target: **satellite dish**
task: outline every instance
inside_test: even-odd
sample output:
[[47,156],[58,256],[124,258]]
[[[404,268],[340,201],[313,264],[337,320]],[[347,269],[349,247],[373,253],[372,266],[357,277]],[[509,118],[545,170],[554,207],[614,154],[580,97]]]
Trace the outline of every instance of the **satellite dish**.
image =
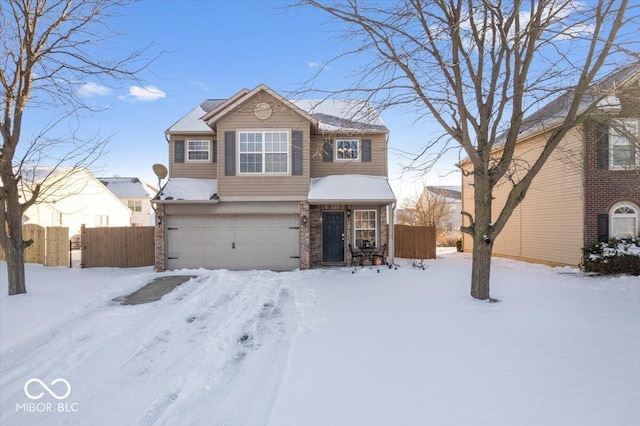
[[168,170],[167,169],[164,165],[160,164],[154,164],[152,167],[153,171],[158,178],[160,180],[161,180],[166,178],[168,174]]

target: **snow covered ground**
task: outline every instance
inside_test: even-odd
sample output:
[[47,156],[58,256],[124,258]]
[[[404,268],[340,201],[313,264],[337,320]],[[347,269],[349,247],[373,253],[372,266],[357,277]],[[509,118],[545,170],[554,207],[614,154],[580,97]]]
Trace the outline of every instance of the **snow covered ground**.
[[123,307],[112,299],[128,294],[158,276],[149,268],[123,269],[109,268],[87,269],[47,268],[37,265],[27,266],[28,295],[7,297],[6,265],[0,263],[0,424],[5,425],[348,425],[637,426],[640,415],[640,278],[636,277],[584,277],[579,271],[495,259],[492,271],[492,296],[502,301],[493,305],[469,298],[470,259],[467,254],[450,253],[428,263],[425,271],[401,261],[399,270],[351,269],[323,269],[283,273],[192,270],[171,272],[198,275],[155,303]]

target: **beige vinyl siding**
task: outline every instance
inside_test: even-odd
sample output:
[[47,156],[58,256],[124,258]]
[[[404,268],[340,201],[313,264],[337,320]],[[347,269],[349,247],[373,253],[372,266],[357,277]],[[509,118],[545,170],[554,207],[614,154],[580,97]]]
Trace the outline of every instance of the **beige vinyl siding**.
[[[584,213],[584,201],[582,170],[582,132],[581,127],[571,130],[534,179],[523,201],[514,211],[510,219],[494,243],[494,255],[550,264],[579,265],[583,243]],[[521,162],[532,164],[541,150],[544,135],[520,144],[517,149],[517,156]],[[494,191],[493,218],[495,220],[505,201],[511,186],[510,182],[505,182]],[[473,189],[469,185],[473,177],[465,177],[463,181],[464,188],[463,209],[473,214]],[[465,251],[472,250],[472,239],[466,234],[464,240]],[[464,223],[468,226],[468,219],[464,218]]]
[[[338,174],[359,174],[379,176],[387,176],[387,134],[377,134],[337,135],[314,135],[311,142],[311,177],[321,177]],[[344,139],[371,139],[371,162],[363,162],[359,160],[347,161],[336,161],[335,156],[335,147],[334,145],[333,162],[323,162],[323,145],[325,139],[329,139],[333,142],[336,139]]]
[[[217,123],[218,137],[218,161],[220,165],[218,177],[218,191],[220,197],[259,197],[282,196],[306,198],[309,190],[309,150],[310,124],[307,119],[265,92],[260,93],[238,106],[235,110],[230,112]],[[289,140],[291,144],[292,130],[303,131],[303,175],[291,176],[291,151],[289,155],[289,175],[244,175],[240,174],[237,161],[238,155],[238,131],[243,130],[285,130],[289,131]],[[225,150],[224,136],[226,131],[236,131],[236,176],[226,176],[224,168]],[[266,101],[272,108],[272,114],[268,119],[262,120],[258,119],[254,113],[256,104]]]
[[[217,162],[188,162],[186,159],[186,147],[185,150],[185,163],[175,163],[175,140],[184,140],[186,145],[186,140],[191,140],[195,139],[202,140],[208,140],[212,142],[211,149],[213,150],[216,136],[209,134],[181,134],[171,136],[169,146],[169,165],[170,177],[181,178],[191,178],[216,179],[218,174],[218,167],[219,157]],[[210,154],[212,160],[214,157],[213,151]]]

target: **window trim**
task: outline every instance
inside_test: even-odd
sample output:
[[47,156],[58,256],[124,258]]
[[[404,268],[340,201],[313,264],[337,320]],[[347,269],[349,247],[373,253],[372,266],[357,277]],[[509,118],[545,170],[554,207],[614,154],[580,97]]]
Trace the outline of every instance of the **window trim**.
[[[640,167],[640,149],[636,149],[631,142],[617,131],[616,126],[609,126],[608,142],[609,160],[609,170],[632,170]],[[626,146],[630,147],[632,151],[635,149],[635,165],[618,165],[614,164],[614,145],[623,145],[621,144],[614,144],[615,141],[619,141],[621,139],[626,141]],[[635,132],[637,138],[640,134],[640,121],[635,119],[619,119],[615,122],[626,129],[630,127],[635,127]]]
[[[186,139],[185,142],[185,162],[196,163],[207,163],[211,162],[212,155],[211,154],[211,148],[212,144],[211,140],[205,139]],[[206,150],[201,149],[197,150],[191,150],[189,146],[193,142],[206,142],[207,146]],[[190,152],[207,152],[207,159],[190,159]]]
[[[142,200],[138,199],[127,199],[127,205],[133,213],[138,213],[142,212]],[[129,203],[133,203],[133,209],[129,204]],[[136,207],[139,207],[139,210],[135,210]]]
[[357,228],[357,217],[359,212],[374,212],[374,216],[375,226],[374,228],[375,234],[374,246],[378,246],[379,231],[378,216],[378,210],[373,208],[363,209],[353,210],[353,247],[360,248],[357,244],[357,230],[372,230],[369,228]]
[[[350,161],[353,162],[360,162],[362,155],[362,140],[355,138],[342,138],[334,140],[334,155],[335,161],[344,162]],[[357,158],[339,158],[338,152],[339,154],[338,148],[339,142],[356,142]]]
[[[275,129],[245,129],[237,130],[236,135],[236,158],[237,176],[290,176],[292,172],[292,168],[291,164],[292,160],[292,133],[291,129],[273,128]],[[262,156],[262,172],[243,172],[241,165],[241,156],[243,153],[240,148],[241,140],[241,134],[246,133],[260,133],[263,135],[261,156]],[[265,139],[264,135],[268,133],[283,133],[287,135],[286,168],[286,172],[266,172],[266,154],[273,153],[278,153],[283,154],[286,152],[276,151],[266,151]],[[251,152],[243,152],[246,154],[253,153]]]
[[[622,238],[616,236],[615,229],[615,218],[632,217],[635,219],[635,233],[632,237],[638,236],[640,232],[640,207],[635,204],[635,203],[627,201],[622,201],[617,203],[616,203],[610,208],[609,213],[610,220],[609,221],[609,234],[610,238]],[[636,213],[633,214],[616,214],[615,211],[622,207],[627,207],[631,209]]]

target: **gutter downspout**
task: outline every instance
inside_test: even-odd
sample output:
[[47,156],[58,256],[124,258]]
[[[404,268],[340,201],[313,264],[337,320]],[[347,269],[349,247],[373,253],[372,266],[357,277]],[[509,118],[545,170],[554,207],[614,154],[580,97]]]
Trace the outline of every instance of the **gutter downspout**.
[[395,220],[394,215],[395,217],[396,201],[389,205],[390,209],[388,239],[389,237],[388,246],[389,247],[388,254],[388,258],[387,260],[390,265],[395,265],[395,234],[394,230],[395,224]]

